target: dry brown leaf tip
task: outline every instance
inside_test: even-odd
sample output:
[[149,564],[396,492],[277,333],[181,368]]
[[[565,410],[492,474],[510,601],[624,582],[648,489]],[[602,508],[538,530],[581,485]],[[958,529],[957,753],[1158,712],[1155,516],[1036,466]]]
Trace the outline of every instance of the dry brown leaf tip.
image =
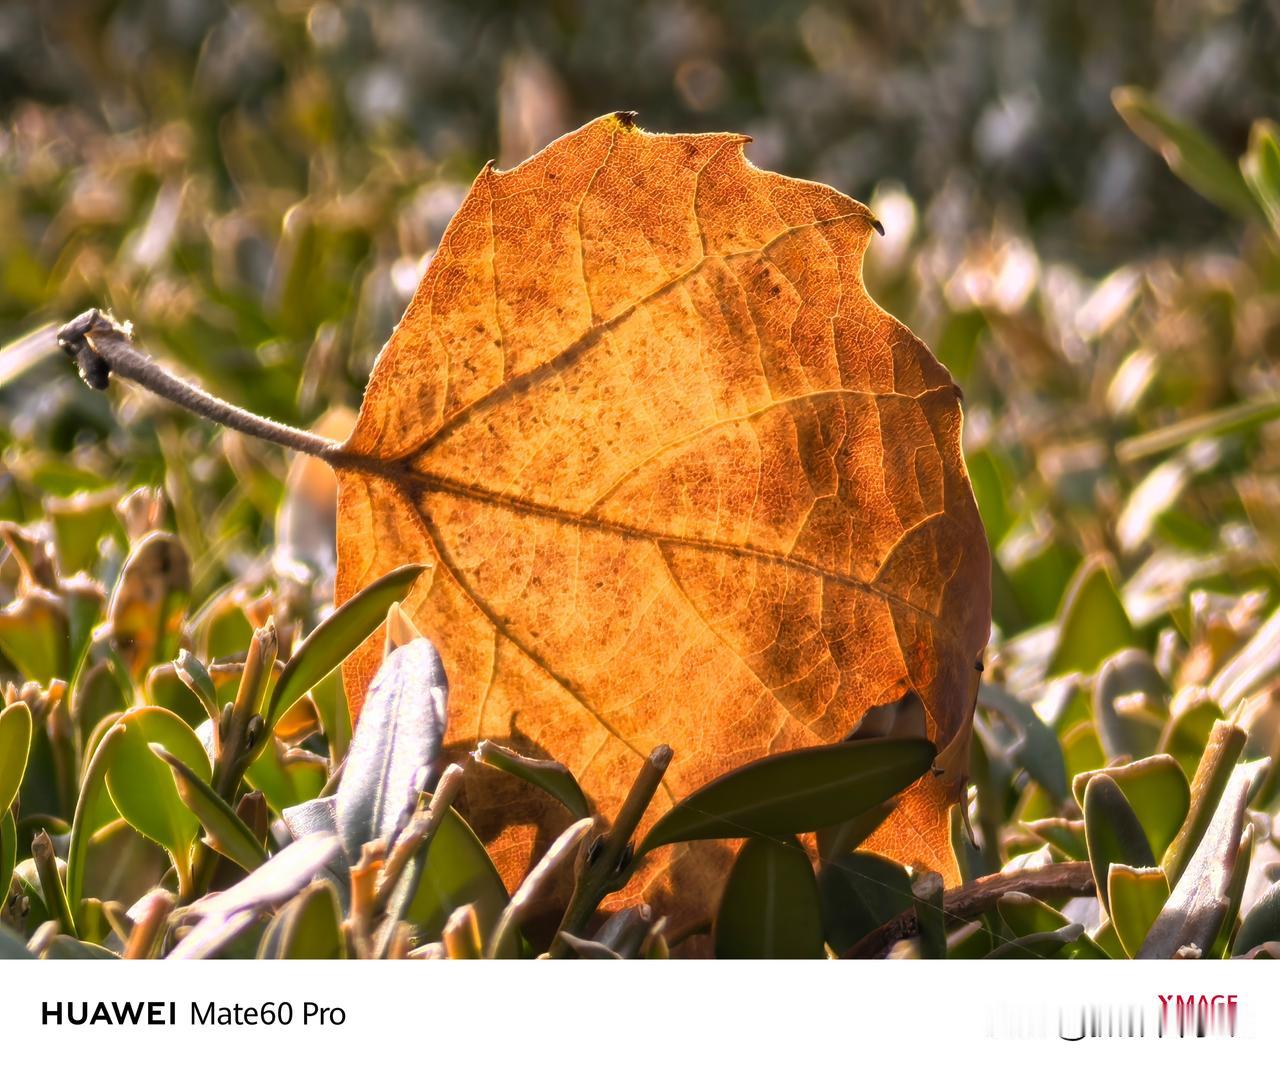
[[[868,709],[918,691],[943,773],[912,788],[872,844],[902,860],[953,873],[946,819],[964,769],[977,672],[990,624],[988,551],[961,454],[959,391],[925,345],[867,296],[860,267],[875,221],[866,207],[828,187],[761,171],[747,163],[740,134],[658,135],[611,115],[570,133],[512,171],[483,170],[451,223],[405,315],[378,359],[340,470],[338,598],[408,560],[435,564],[403,607],[440,649],[451,683],[450,745],[467,751],[483,737],[565,762],[604,815],[614,814],[642,756],[661,742],[677,750],[658,809],[723,772],[772,751],[843,739]],[[471,816],[518,882],[535,846],[555,835],[542,812],[476,793],[492,779],[469,781]],[[651,869],[645,886],[696,894],[724,873],[695,849]],[[346,684],[353,709],[377,666],[383,642],[375,637],[346,666]]]

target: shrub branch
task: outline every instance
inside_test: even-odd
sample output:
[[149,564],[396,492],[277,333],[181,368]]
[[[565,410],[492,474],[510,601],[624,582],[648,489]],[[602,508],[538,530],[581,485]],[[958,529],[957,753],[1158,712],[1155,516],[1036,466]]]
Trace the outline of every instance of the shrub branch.
[[[942,909],[946,920],[968,921],[991,909],[1005,893],[1018,892],[1040,899],[1058,896],[1085,896],[1096,892],[1091,865],[1083,860],[1056,864],[1041,869],[1002,872],[986,876],[946,892],[943,898]],[[919,931],[917,912],[911,907],[870,932],[844,954],[845,959],[882,957],[895,941],[915,936]]]
[[216,397],[166,370],[134,345],[130,328],[97,309],[89,309],[62,327],[57,334],[59,346],[76,360],[82,380],[95,389],[105,390],[113,373],[203,418],[233,430],[301,452],[331,461],[342,452],[341,442],[259,416]]

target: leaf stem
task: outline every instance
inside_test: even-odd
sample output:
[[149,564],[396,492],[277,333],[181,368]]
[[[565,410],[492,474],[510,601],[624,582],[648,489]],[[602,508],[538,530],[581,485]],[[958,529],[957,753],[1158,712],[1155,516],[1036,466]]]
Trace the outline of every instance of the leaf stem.
[[629,864],[628,847],[673,757],[673,750],[664,744],[654,749],[642,766],[611,829],[587,847],[585,865],[580,873],[571,899],[549,951],[551,958],[566,958],[570,953],[570,945],[559,933],[581,936],[587,923],[595,913],[604,897],[618,888],[619,878],[624,875]]
[[58,344],[77,361],[82,379],[94,389],[106,389],[111,373],[134,382],[150,392],[203,418],[239,432],[304,453],[329,460],[343,452],[341,442],[302,430],[255,414],[227,402],[172,374],[134,346],[130,329],[99,309],[88,309],[58,330]]

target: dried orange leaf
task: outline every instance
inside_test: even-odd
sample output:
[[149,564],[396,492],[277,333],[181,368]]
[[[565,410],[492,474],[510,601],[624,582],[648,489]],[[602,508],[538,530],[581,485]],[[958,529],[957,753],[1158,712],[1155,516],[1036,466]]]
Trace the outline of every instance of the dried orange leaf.
[[[339,466],[339,601],[406,561],[433,564],[403,606],[441,653],[451,685],[449,748],[467,752],[482,738],[567,765],[600,813],[614,815],[643,756],[663,742],[678,753],[647,823],[707,781],[761,755],[844,739],[868,709],[918,692],[941,772],[912,786],[867,847],[956,877],[946,825],[964,770],[980,657],[989,631],[989,555],[960,450],[960,396],[947,372],[916,337],[871,301],[861,281],[862,257],[876,223],[867,208],[827,187],[760,171],[745,161],[740,134],[652,135],[619,114],[593,121],[507,173],[485,168],[453,220],[407,312],[380,356]],[[510,886],[565,823],[516,783],[503,788],[492,775],[468,777],[467,815],[493,849]],[[631,891],[711,903],[728,867],[722,846],[702,842],[653,858]],[[357,710],[382,653],[376,636],[345,664],[348,699]]]

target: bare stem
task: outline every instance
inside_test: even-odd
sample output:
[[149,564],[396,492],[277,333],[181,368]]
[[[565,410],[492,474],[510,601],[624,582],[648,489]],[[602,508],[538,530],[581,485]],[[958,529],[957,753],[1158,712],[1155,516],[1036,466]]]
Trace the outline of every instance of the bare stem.
[[63,326],[58,333],[58,344],[77,361],[82,379],[93,388],[106,389],[112,372],[203,418],[242,433],[331,461],[342,454],[342,443],[252,413],[213,396],[197,386],[170,373],[134,345],[130,331],[101,310],[91,308]]
[[[1096,891],[1091,865],[1083,860],[1056,864],[1041,869],[1006,872],[989,875],[946,892],[941,902],[945,921],[954,920],[967,921],[992,908],[1005,893],[1018,892],[1040,899],[1057,896],[1086,896]],[[895,941],[911,937],[920,932],[916,909],[911,908],[873,930],[846,952],[844,958],[875,958],[883,955]]]
[[611,829],[589,846],[584,869],[580,873],[572,897],[548,954],[554,958],[568,956],[570,944],[558,935],[562,933],[580,936],[604,897],[618,888],[618,880],[625,874],[631,858],[629,844],[663,778],[673,756],[672,749],[664,744],[654,749],[641,768]]

